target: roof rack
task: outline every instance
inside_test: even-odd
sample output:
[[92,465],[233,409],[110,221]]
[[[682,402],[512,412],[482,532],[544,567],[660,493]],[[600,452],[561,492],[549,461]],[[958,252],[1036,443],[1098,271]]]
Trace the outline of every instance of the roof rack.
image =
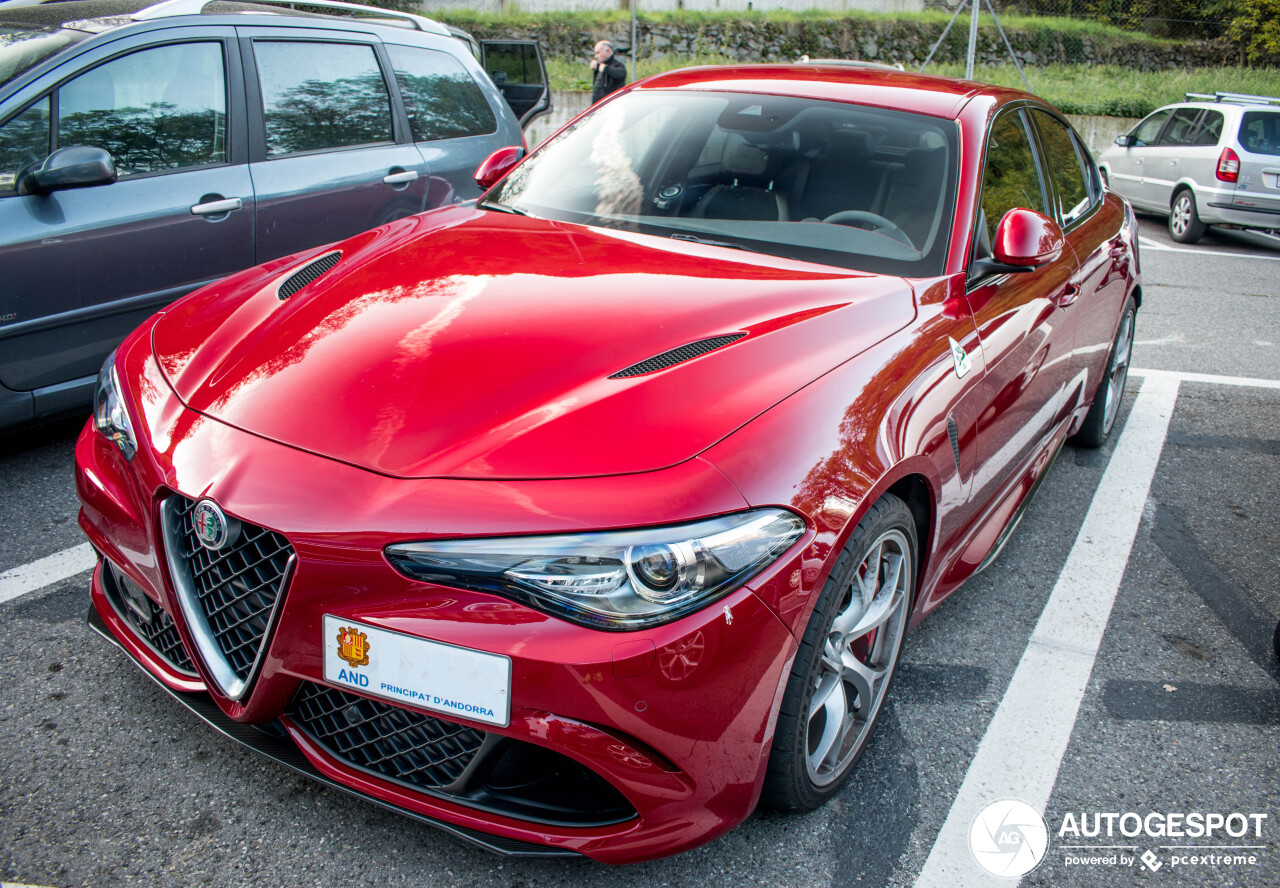
[[[440,23],[422,16],[365,5],[329,0],[251,0],[244,0],[255,5],[276,6],[294,9],[299,6],[315,9],[332,10],[337,13],[361,14],[392,21],[425,32],[448,36],[452,36],[449,30]],[[139,21],[158,19],[174,16],[200,14],[205,6],[217,0],[164,0],[132,14],[132,19]]]
[[1205,100],[1203,101],[1226,102],[1240,104],[1273,104],[1280,105],[1280,98],[1218,91],[1212,94],[1187,92],[1184,101]]

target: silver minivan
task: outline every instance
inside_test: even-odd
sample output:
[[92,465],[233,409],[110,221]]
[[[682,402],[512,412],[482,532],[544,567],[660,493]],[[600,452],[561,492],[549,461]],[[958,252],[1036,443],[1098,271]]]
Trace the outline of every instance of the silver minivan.
[[1099,157],[1099,167],[1110,188],[1129,199],[1138,210],[1168,215],[1171,237],[1180,243],[1196,243],[1209,225],[1225,225],[1274,232],[1280,229],[1280,99],[1220,92],[1211,95],[1188,93],[1186,102],[1161,108],[1142,120],[1130,133],[1121,136]]

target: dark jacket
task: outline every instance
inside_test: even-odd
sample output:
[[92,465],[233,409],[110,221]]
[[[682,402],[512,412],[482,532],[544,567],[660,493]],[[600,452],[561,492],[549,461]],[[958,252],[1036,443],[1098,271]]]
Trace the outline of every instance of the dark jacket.
[[615,54],[603,62],[595,74],[592,93],[592,102],[594,103],[620,88],[625,84],[627,75],[625,66]]

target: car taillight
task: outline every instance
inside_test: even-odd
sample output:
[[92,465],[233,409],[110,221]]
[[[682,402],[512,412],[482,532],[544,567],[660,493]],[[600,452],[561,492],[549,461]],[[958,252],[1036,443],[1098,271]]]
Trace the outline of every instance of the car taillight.
[[1218,180],[1234,183],[1238,181],[1240,165],[1239,158],[1231,148],[1227,147],[1222,152],[1219,158],[1216,174]]

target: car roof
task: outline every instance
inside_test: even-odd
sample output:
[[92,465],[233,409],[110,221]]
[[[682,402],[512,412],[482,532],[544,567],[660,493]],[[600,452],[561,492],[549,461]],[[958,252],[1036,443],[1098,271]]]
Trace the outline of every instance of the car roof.
[[826,64],[809,62],[801,64],[747,65],[683,69],[647,78],[637,88],[656,89],[709,90],[793,95],[800,97],[898,109],[949,119],[956,117],[967,102],[977,95],[993,96],[1003,103],[1016,100],[1043,101],[1022,91],[964,80],[888,70],[877,67],[836,63]]
[[[47,0],[26,5],[11,5],[0,2],[0,21],[43,27],[54,27],[98,33],[137,22],[163,19],[185,15],[217,15],[253,13],[270,14],[280,19],[299,18],[349,22],[356,21],[363,25],[380,25],[403,28],[407,27],[442,35],[459,36],[438,22],[415,15],[323,0],[309,5],[313,9],[325,5],[333,7],[333,14],[279,7],[270,1],[258,3],[229,0],[174,0],[159,2],[153,0]],[[335,15],[342,12],[375,16],[355,19],[352,15]]]

